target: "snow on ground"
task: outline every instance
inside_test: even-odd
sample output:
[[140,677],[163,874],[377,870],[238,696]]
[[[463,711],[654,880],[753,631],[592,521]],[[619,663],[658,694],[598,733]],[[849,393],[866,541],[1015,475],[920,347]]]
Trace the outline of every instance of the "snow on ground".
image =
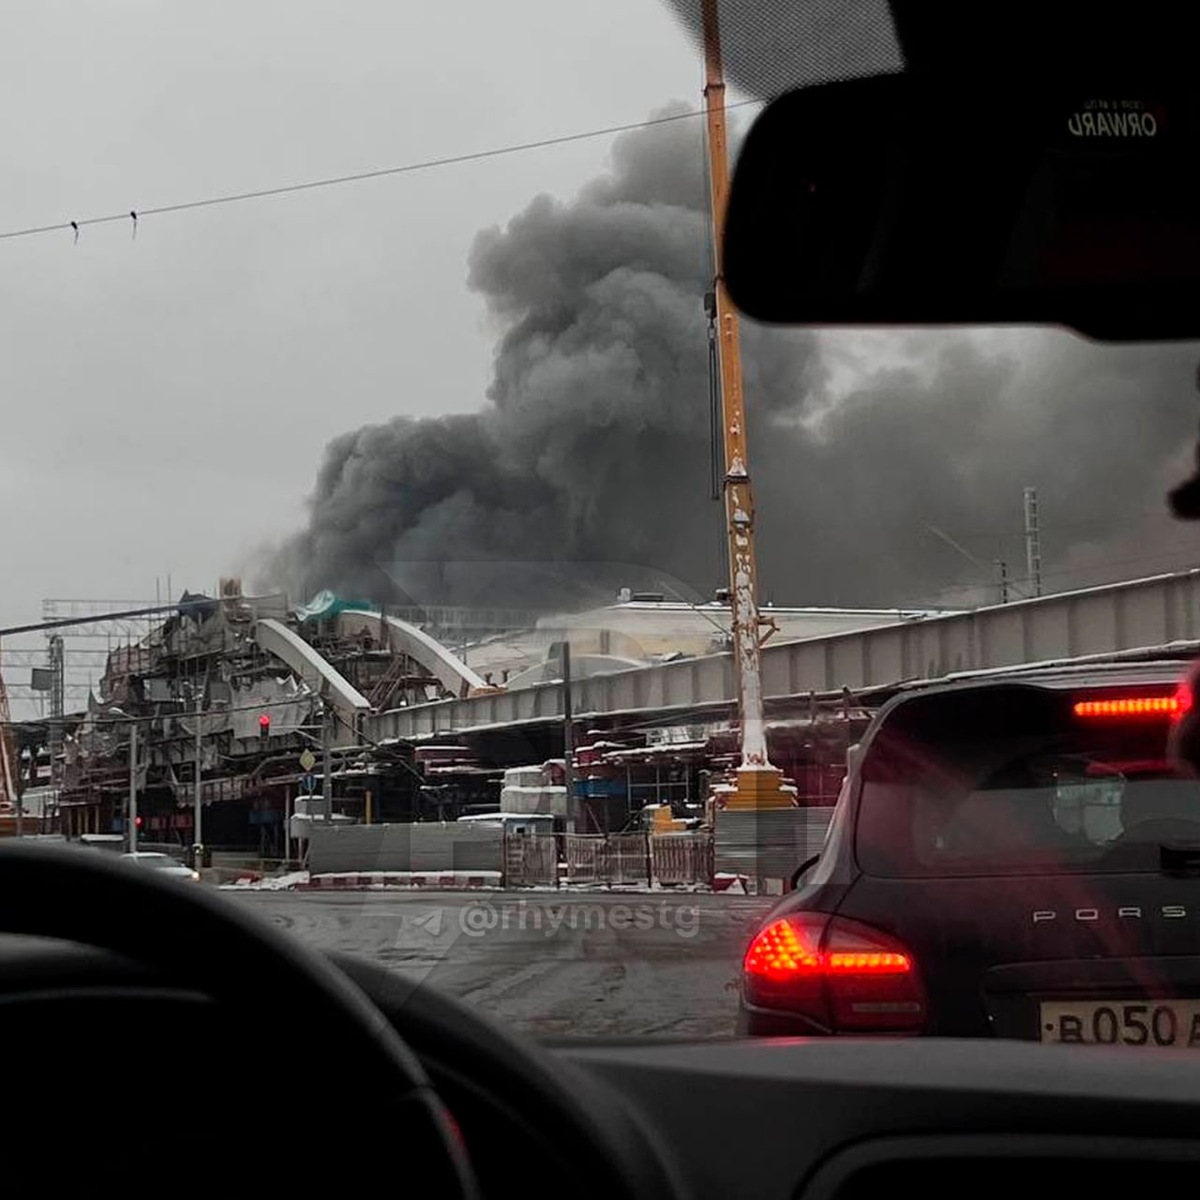
[[[346,952],[376,963],[407,980],[453,994],[491,1018],[535,1036],[727,1036],[734,1032],[742,954],[773,899],[713,894],[644,897],[565,890],[554,895],[406,889],[360,891],[239,891],[228,902],[251,906],[280,929],[317,949]],[[485,932],[473,921],[481,912],[497,914],[497,923]],[[629,921],[630,913],[652,915],[652,921]]]
[[[417,890],[478,890],[482,888],[501,889],[502,873],[495,871],[454,872],[349,872],[312,875],[304,870],[256,880],[248,877],[220,886],[223,890],[247,891],[330,890],[389,890],[399,888]],[[544,892],[656,894],[662,895],[707,892],[714,890],[705,885],[670,885],[635,883],[572,882],[564,879],[558,887],[552,884],[507,889],[522,892]],[[745,893],[736,881],[729,891]]]
[[309,871],[297,871],[277,876],[254,880],[247,877],[228,884],[218,885],[225,890],[263,890],[270,891],[295,889],[298,885],[309,883]]

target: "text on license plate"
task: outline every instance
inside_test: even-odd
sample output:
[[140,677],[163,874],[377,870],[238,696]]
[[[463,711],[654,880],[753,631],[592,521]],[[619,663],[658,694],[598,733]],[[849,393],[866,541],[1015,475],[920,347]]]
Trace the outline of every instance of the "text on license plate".
[[1051,1042],[1143,1046],[1200,1048],[1200,1000],[1177,1000],[1044,1002],[1040,1006],[1040,1041]]

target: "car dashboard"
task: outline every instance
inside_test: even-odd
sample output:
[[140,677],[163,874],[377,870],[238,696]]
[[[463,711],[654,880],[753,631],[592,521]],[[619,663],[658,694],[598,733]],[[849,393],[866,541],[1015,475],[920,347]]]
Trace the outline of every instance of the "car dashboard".
[[1126,1195],[1134,1178],[1143,1186],[1200,1167],[1200,1143],[1193,1141],[1200,1090],[1200,1065],[1181,1052],[1163,1055],[997,1041],[793,1039],[681,1045],[582,1048],[559,1052],[572,1066],[597,1076],[639,1108],[656,1141],[674,1155],[690,1196],[829,1200],[907,1191],[909,1183],[923,1194],[976,1194],[1007,1179],[1029,1188],[1051,1167],[1062,1168],[1072,1187],[1093,1196]]
[[[1093,1197],[1128,1196],[1130,1186],[1189,1185],[1199,1167],[1200,1059],[1188,1051],[1046,1045],[1008,1040],[867,1039],[571,1040],[534,1044],[430,988],[397,985],[395,975],[347,956],[333,958],[363,987],[413,1048],[461,1126],[487,1194],[507,1194],[518,1162],[523,1193],[558,1197],[614,1193],[592,1174],[571,1122],[555,1127],[572,1101],[636,1195],[712,1200],[850,1200],[911,1184],[927,1195],[976,1194],[1007,1179],[1025,1188],[1053,1167]],[[557,1099],[507,1056],[513,1051],[536,1059],[563,1089]],[[449,1011],[455,1036],[449,1043],[441,1034]]]
[[[1095,1200],[1144,1188],[1188,1186],[1199,1168],[1200,1062],[1188,1051],[1043,1045],[1003,1040],[842,1039],[568,1042],[537,1045],[429,987],[343,954],[331,959],[363,989],[416,1055],[460,1130],[485,1198],[519,1192],[526,1197],[677,1197],[681,1200],[851,1200],[914,1186],[933,1196],[1047,1186],[1056,1177]],[[117,1034],[142,1057],[158,1010],[165,1029],[181,1014],[202,1043],[204,1005],[118,956],[68,944],[5,937],[0,943],[0,1012],[19,1025],[33,1004],[79,1000],[86,1006],[56,1017],[57,1071],[70,1069],[73,1035],[95,1046],[101,1037],[90,1021],[136,1004],[137,1027]],[[355,1081],[306,1078],[302,1048],[286,1048],[287,1070],[254,1074],[199,1051],[190,1064],[194,1082],[210,1081],[223,1101],[243,1112],[281,1105],[298,1130],[294,1152],[302,1164],[306,1130],[345,1141],[346,1183],[380,1164],[376,1151],[354,1147]],[[56,1074],[47,1095],[82,1095]],[[261,1027],[249,1029],[241,1012],[236,1026],[262,1049]]]
[[[913,1184],[926,1195],[977,1194],[1008,1179],[1026,1189],[1052,1168],[1093,1197],[1128,1196],[1130,1186],[1189,1185],[1200,1163],[1196,1124],[1200,1109],[1200,1060],[1187,1051],[1061,1046],[1002,1040],[870,1039],[729,1039],[708,1041],[580,1040],[525,1046],[553,1072],[618,1159],[636,1194],[708,1200],[852,1200]],[[340,956],[337,960],[365,989],[413,1047],[461,1125],[486,1191],[512,1188],[511,1165],[522,1161],[522,1190],[532,1195],[579,1196],[592,1190],[570,1142],[552,1134],[542,1097],[508,1091],[515,1078],[488,1062],[501,1041],[519,1045],[523,1040],[429,989],[417,989],[400,1002],[380,970]],[[494,1039],[474,1074],[446,1062],[442,1051],[426,1039],[425,1006],[454,1006],[456,1031],[467,1040]],[[496,1138],[495,1131],[511,1122],[514,1108],[534,1131],[530,1139]]]

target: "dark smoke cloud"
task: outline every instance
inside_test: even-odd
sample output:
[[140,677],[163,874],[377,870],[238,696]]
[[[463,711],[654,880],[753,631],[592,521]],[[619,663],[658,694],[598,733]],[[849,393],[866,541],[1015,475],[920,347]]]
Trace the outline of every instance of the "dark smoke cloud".
[[[620,584],[654,588],[658,580],[705,597],[722,580],[720,514],[709,495],[709,434],[706,326],[701,303],[710,275],[700,131],[684,122],[629,133],[615,143],[610,171],[566,204],[541,195],[504,227],[480,232],[470,254],[469,279],[500,329],[488,399],[478,414],[394,421],[343,435],[330,444],[317,480],[308,525],[277,555],[271,574],[302,594],[324,587],[392,601],[553,605],[590,602]],[[1168,518],[1163,491],[1184,474],[1194,419],[1195,347],[1113,349],[1050,333],[816,334],[745,326],[746,387],[760,532],[759,556],[764,596],[780,603],[892,605],[927,600],[961,603],[994,597],[992,561],[1003,556],[1020,586],[1022,487],[1039,488],[1047,591],[1191,564],[1194,535]]]

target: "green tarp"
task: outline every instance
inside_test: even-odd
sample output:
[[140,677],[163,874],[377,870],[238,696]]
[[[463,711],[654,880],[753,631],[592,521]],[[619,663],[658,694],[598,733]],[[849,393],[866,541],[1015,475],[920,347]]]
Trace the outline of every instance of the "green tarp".
[[362,601],[345,599],[328,590],[323,590],[315,595],[308,603],[295,609],[295,614],[299,621],[320,620],[330,619],[347,610],[377,610],[378,606]]

